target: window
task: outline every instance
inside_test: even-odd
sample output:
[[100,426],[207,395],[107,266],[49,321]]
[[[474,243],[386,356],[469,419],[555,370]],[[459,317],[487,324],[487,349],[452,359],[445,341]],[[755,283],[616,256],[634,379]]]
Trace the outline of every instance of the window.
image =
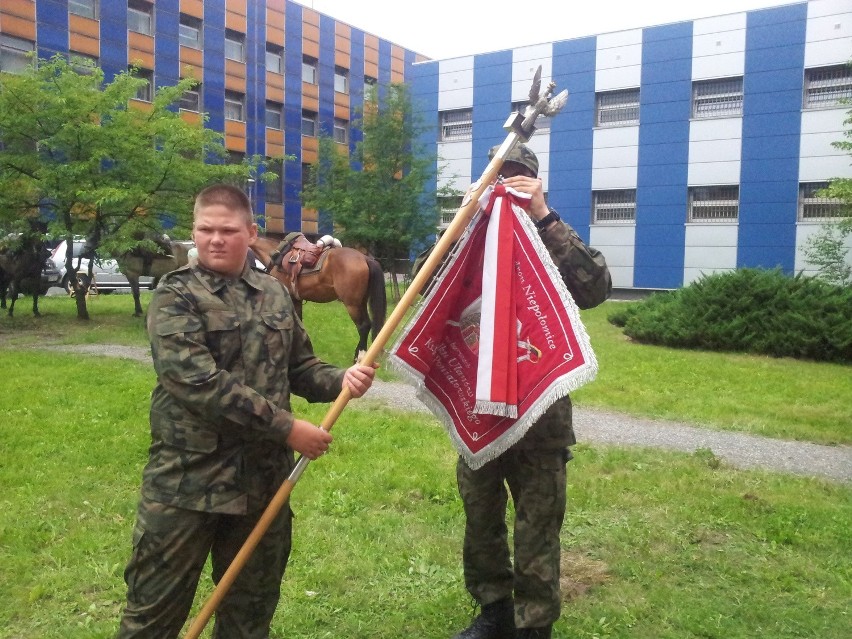
[[283,53],[283,48],[271,44],[267,44],[266,53],[266,70],[273,73],[282,74],[284,73]]
[[370,76],[364,76],[364,96],[369,95],[370,93],[377,84],[377,79]]
[[638,125],[639,121],[639,109],[640,89],[630,89],[598,93],[596,93],[596,116],[595,125],[601,127]]
[[98,0],[68,0],[68,9],[69,13],[93,19],[97,19],[98,15]]
[[349,122],[341,119],[335,118],[334,122],[333,137],[334,141],[342,144],[348,143],[349,135]]
[[271,101],[267,101],[265,111],[265,121],[266,127],[276,129],[283,129],[282,122],[283,124],[283,105],[280,103]]
[[335,67],[334,86],[335,91],[339,93],[349,93],[349,71],[340,67]]
[[181,97],[179,104],[179,109],[188,111],[199,112],[201,111],[201,85],[199,85],[194,88],[185,92]]
[[620,190],[593,191],[593,212],[592,219],[593,223],[630,223],[635,221],[636,189],[624,189]]
[[69,56],[70,65],[74,71],[80,75],[92,75],[99,62],[98,58],[86,54],[71,52]]
[[[549,130],[551,127],[551,118],[540,114],[536,120],[535,126],[537,130]],[[529,100],[522,100],[524,101],[513,102],[511,106],[511,113],[519,112],[523,115],[529,105]]]
[[301,166],[302,173],[301,174],[301,181],[302,193],[304,193],[308,188],[311,182],[312,174],[312,165],[309,163],[302,163]]
[[439,196],[438,201],[440,212],[440,217],[439,226],[442,228],[446,228],[452,222],[461,206],[463,200],[463,196],[460,195],[456,196]]
[[278,178],[271,182],[264,182],[265,194],[265,199],[267,203],[279,204],[283,202],[283,162],[280,160],[274,160],[267,157],[269,164],[269,170],[277,174]]
[[179,33],[179,41],[180,45],[202,50],[203,46],[202,20],[185,14],[180,14]]
[[152,70],[144,69],[137,69],[135,72],[135,76],[146,81],[145,85],[139,87],[136,94],[135,99],[148,102],[152,102],[153,93],[154,73]]
[[447,141],[472,140],[472,109],[439,112],[441,130],[440,131],[440,141]]
[[829,186],[828,182],[813,182],[811,183],[801,183],[799,189],[799,204],[798,208],[800,221],[826,221],[850,215],[849,206],[844,204],[842,199],[828,197],[820,193]]
[[316,136],[317,128],[317,113],[309,110],[303,110],[302,115],[301,134],[307,136]]
[[26,69],[31,59],[30,53],[34,51],[35,45],[33,42],[4,34],[0,34],[0,71],[15,73],[23,73]]
[[706,118],[740,116],[743,111],[743,81],[741,77],[698,82],[693,83],[693,103],[692,118]]
[[225,91],[225,107],[224,116],[226,120],[245,121],[244,114],[244,104],[245,98],[244,94],[232,91]]
[[302,81],[311,84],[317,84],[317,59],[306,56],[303,57],[302,70]]
[[828,67],[807,69],[805,73],[805,85],[804,108],[809,109],[843,106],[842,100],[852,99],[852,68],[848,64]]
[[702,187],[689,187],[689,201],[688,222],[725,222],[736,221],[738,217],[739,186],[704,186]]
[[142,0],[128,0],[128,30],[148,35],[153,35],[153,3]]
[[225,58],[232,60],[243,62],[245,61],[245,35],[241,33],[231,30],[226,30],[225,35],[225,41],[224,46]]

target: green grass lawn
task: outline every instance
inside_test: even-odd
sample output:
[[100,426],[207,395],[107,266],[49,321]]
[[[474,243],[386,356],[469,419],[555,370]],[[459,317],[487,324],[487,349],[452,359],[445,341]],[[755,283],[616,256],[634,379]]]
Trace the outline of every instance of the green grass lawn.
[[[848,636],[852,575],[848,556],[852,543],[852,486],[773,473],[732,470],[706,451],[690,454],[580,444],[569,467],[568,513],[563,532],[564,611],[553,633],[558,638],[839,638]],[[17,318],[0,317],[0,502],[0,639],[100,638],[114,635],[124,596],[122,573],[128,554],[141,470],[148,454],[147,409],[154,376],[149,363],[32,349],[50,343],[101,343],[146,345],[142,321],[132,317],[132,299],[124,294],[90,299],[91,322],[82,325],[74,319],[73,301],[61,297],[43,300],[41,320],[19,303]],[[311,464],[292,494],[297,517],[293,552],[272,634],[276,638],[448,638],[470,621],[472,610],[461,580],[460,549],[464,520],[454,478],[455,456],[444,432],[429,415],[390,412],[355,400],[337,421],[332,453]],[[735,355],[675,351],[632,344],[605,322],[606,308],[583,313],[602,367],[597,381],[575,394],[578,403],[732,429],[819,442],[849,442],[850,370],[846,367]],[[354,331],[337,304],[308,307],[305,319],[320,354],[345,365],[354,345]],[[296,401],[294,411],[319,422],[328,407]],[[196,603],[200,606],[212,590],[206,580]]]

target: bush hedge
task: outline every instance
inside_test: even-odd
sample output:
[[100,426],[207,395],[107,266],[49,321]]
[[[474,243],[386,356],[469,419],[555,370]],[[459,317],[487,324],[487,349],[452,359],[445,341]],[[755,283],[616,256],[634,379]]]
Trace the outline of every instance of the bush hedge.
[[812,277],[784,275],[780,270],[741,269],[733,272],[706,276],[683,288],[653,295],[638,303],[628,305],[608,315],[609,322],[623,328],[626,335],[643,343],[707,350],[746,352],[775,356],[836,362],[852,362],[852,288],[832,285]]

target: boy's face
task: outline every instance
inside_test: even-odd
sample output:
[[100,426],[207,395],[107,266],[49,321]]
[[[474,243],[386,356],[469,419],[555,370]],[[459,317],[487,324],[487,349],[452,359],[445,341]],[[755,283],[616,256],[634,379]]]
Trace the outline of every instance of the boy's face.
[[246,259],[248,249],[252,241],[257,235],[257,224],[247,224],[243,215],[220,204],[214,204],[197,210],[194,217],[193,236],[198,252],[199,263],[206,268],[229,278],[238,277],[242,272]]

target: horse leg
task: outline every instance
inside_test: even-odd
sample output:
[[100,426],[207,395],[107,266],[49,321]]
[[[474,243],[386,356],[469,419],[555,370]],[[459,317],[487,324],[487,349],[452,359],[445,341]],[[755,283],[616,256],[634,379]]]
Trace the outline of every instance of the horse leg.
[[128,281],[131,287],[131,290],[134,302],[134,317],[141,317],[143,313],[140,300],[140,293],[138,276],[128,276]]
[[38,299],[39,295],[37,291],[36,293],[33,294],[33,315],[36,317],[41,317],[40,314],[38,307]]
[[371,328],[371,320],[367,310],[367,304],[363,303],[359,306],[355,305],[346,305],[347,311],[356,327],[359,335],[359,341],[354,354],[353,362],[357,362],[361,353],[366,352],[369,333]]
[[8,310],[8,316],[13,317],[14,308],[16,299],[18,295],[17,287],[14,280],[10,282],[8,290],[9,303]]

